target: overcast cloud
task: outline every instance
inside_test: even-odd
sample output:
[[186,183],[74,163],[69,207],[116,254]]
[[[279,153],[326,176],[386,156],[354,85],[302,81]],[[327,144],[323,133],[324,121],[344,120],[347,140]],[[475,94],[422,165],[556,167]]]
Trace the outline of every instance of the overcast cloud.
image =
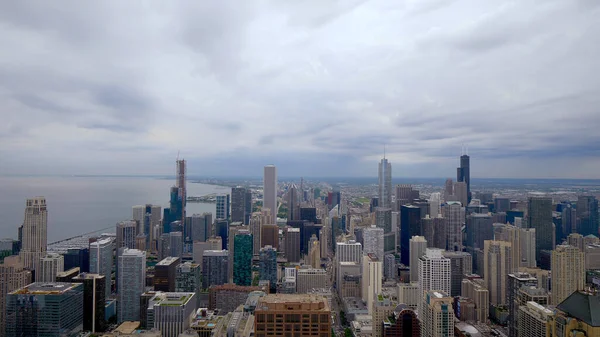
[[189,174],[261,176],[263,164],[277,164],[280,176],[374,176],[385,144],[396,177],[454,177],[462,144],[468,144],[473,177],[555,177],[600,178],[600,1],[594,0],[474,0],[298,1],[294,0],[244,1],[137,2],[131,1],[4,1],[0,6],[0,173],[63,174],[172,174],[178,150],[189,162]]

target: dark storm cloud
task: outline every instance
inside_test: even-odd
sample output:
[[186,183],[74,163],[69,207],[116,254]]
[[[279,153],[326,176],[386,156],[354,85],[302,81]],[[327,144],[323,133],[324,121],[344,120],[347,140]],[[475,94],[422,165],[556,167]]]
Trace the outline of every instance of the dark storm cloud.
[[[437,0],[373,1],[266,1],[137,4],[113,1],[95,3],[18,1],[0,4],[0,115],[0,155],[10,157],[2,171],[22,172],[35,159],[39,171],[75,173],[171,173],[172,159],[179,152],[190,161],[190,173],[259,175],[265,162],[278,164],[281,175],[374,175],[384,147],[397,175],[452,176],[461,147],[467,145],[473,158],[473,176],[530,176],[529,171],[550,176],[600,177],[597,128],[600,123],[600,70],[600,26],[598,1],[581,0],[517,1]],[[572,162],[577,169],[564,171]]]

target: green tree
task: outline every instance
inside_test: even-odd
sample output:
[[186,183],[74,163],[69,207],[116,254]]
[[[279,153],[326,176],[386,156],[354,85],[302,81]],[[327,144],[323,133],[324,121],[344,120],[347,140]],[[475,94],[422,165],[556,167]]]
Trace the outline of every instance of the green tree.
[[351,329],[350,328],[346,328],[344,331],[344,336],[347,337],[353,337],[353,334]]

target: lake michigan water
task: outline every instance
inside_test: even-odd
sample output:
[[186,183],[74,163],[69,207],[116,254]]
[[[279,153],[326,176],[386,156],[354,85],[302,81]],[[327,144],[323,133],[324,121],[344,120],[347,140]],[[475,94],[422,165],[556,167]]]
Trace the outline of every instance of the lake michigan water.
[[[17,228],[23,221],[26,199],[36,196],[43,196],[47,199],[48,209],[48,243],[105,228],[112,227],[108,232],[113,231],[117,222],[130,219],[132,215],[131,206],[150,203],[168,207],[169,189],[174,183],[174,179],[162,179],[142,177],[0,177],[0,238],[17,238]],[[231,193],[231,189],[227,187],[187,182],[188,196],[201,196],[213,193]],[[187,214],[210,212],[215,213],[215,204],[207,203],[187,203]]]

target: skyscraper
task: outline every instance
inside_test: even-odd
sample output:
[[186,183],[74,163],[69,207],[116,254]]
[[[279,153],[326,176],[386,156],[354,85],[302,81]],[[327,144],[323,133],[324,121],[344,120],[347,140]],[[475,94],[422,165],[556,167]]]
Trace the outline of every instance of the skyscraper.
[[363,238],[364,244],[363,252],[366,254],[370,253],[375,255],[381,261],[383,261],[384,255],[384,229],[371,225],[373,226],[364,229],[363,232],[364,240]]
[[410,260],[410,281],[413,282],[418,281],[419,275],[419,262],[420,257],[426,253],[427,245],[427,240],[422,236],[414,236],[409,240]]
[[388,160],[384,157],[379,164],[378,180],[379,188],[379,194],[378,192],[379,200],[379,207],[392,209],[392,167]]
[[201,271],[200,264],[188,262],[180,263],[176,268],[176,281],[175,292],[191,292],[196,294],[196,308],[199,308],[201,304],[199,297],[202,289],[201,280]]
[[288,262],[300,262],[301,253],[300,240],[300,228],[287,227],[284,232],[285,238],[284,243],[285,241],[285,255]]
[[224,284],[228,282],[229,258],[229,252],[226,250],[207,250],[203,252],[202,269],[202,288],[207,289],[211,286]]
[[[429,291],[439,291],[448,294],[450,293],[451,285],[451,272],[450,259],[446,258],[442,255],[443,250],[439,249],[426,249],[426,253],[419,258],[419,295],[423,295]],[[422,314],[425,308],[421,305],[420,309]]]
[[578,227],[578,233],[584,236],[591,235],[599,236],[599,224],[598,201],[595,196],[579,196],[577,202],[577,206],[576,210]]
[[20,254],[24,267],[30,269],[36,270],[40,260],[45,254],[47,249],[47,220],[48,214],[46,200],[43,196],[27,199],[24,215],[24,220],[22,228],[22,246]]
[[116,235],[117,233],[116,242],[116,249],[125,248],[135,249],[136,229],[137,226],[136,221],[131,221],[124,221],[117,223],[116,228]]
[[401,263],[405,265],[409,265],[411,260],[410,253],[410,246],[409,242],[411,237],[420,235],[421,208],[411,205],[401,206],[400,217],[401,217],[400,224],[400,251]]
[[528,201],[527,224],[529,228],[534,228],[536,231],[536,259],[538,264],[540,263],[541,255],[541,250],[546,250],[550,251],[554,249],[554,244],[553,240],[554,236],[552,212],[552,199],[548,197],[529,197]]
[[506,292],[507,288],[506,283],[508,274],[512,273],[511,248],[511,243],[503,241],[486,240],[484,243],[484,277],[486,286],[490,294],[490,304],[496,306],[506,304],[507,296]]
[[113,262],[113,253],[115,245],[113,240],[109,238],[105,238],[91,243],[89,248],[90,254],[90,265],[89,267],[90,273],[98,274],[104,276],[106,284],[105,289],[106,294],[105,295],[106,298],[110,297],[111,293],[111,285]]
[[190,219],[191,231],[191,241],[197,241],[204,242],[211,236],[212,222],[212,213],[205,212],[201,214],[193,214]]
[[277,286],[277,252],[272,246],[266,246],[260,249],[259,258],[259,279],[269,281],[270,293],[275,293]]
[[32,336],[73,336],[82,331],[83,323],[83,285],[74,283],[33,283],[7,294],[5,337]]
[[137,205],[132,207],[132,219],[136,222],[138,227],[137,234],[143,233],[146,237],[146,250],[152,250],[154,246],[153,242],[157,239],[154,236],[155,227],[156,229],[160,224],[162,214],[160,205],[144,204],[146,205]]
[[579,290],[584,290],[585,282],[585,262],[584,253],[575,247],[567,245],[559,245],[552,253],[551,271],[552,275],[551,284],[552,291],[551,294],[551,302],[554,306],[559,304],[573,293]]
[[169,235],[169,244],[170,252],[169,256],[182,258],[183,252],[183,237],[182,232],[178,231],[174,232],[170,232]]
[[465,276],[472,274],[472,268],[473,262],[471,254],[466,252],[452,251],[444,251],[443,256],[450,259],[451,271],[451,289],[450,294],[452,297],[461,296],[462,288],[462,281]]
[[216,196],[216,218],[219,219],[230,219],[230,195],[228,194],[219,194],[217,195]]
[[446,234],[447,241],[447,250],[454,251],[462,251],[463,247],[462,236],[462,227],[465,222],[465,208],[458,202],[451,201],[442,207],[442,212],[443,216],[446,220],[447,224],[447,236]]
[[252,265],[253,247],[253,239],[251,234],[247,230],[241,231],[241,230],[235,235],[233,245],[234,245],[233,266],[233,282],[237,285],[247,286],[251,285]]
[[366,302],[369,314],[373,314],[373,306],[376,296],[381,293],[382,288],[383,270],[383,265],[382,261],[378,260],[376,256],[372,254],[363,256],[362,267],[363,265],[362,278],[362,298],[364,302]]
[[129,249],[125,248],[119,258],[118,269],[118,322],[131,321],[140,321],[140,295],[144,292],[146,281],[146,252],[141,251],[134,249]]
[[232,188],[231,197],[231,222],[242,222],[246,225],[249,224],[246,219],[247,212],[251,212],[251,209],[249,210],[246,209],[247,203],[247,194],[248,190],[246,188],[238,186]]
[[106,327],[105,314],[106,296],[105,286],[106,284],[105,277],[101,275],[88,273],[82,273],[73,278],[74,283],[83,283],[83,329],[94,333],[104,331]]
[[435,192],[430,195],[429,201],[428,199],[430,213],[429,211],[429,214],[430,218],[436,218],[441,215],[441,193],[437,192]]
[[275,165],[268,165],[264,167],[263,190],[263,208],[268,208],[271,212],[271,219],[276,222],[278,209],[277,200],[277,171]]
[[454,336],[454,321],[453,298],[445,292],[441,291],[428,291],[423,295],[422,312],[421,318],[422,326],[422,337],[449,337]]
[[508,316],[508,323],[509,337],[517,337],[518,333],[518,313],[520,304],[519,301],[519,293],[522,287],[533,287],[537,286],[537,279],[528,273],[515,272],[507,275],[507,294]]
[[461,203],[465,208],[468,204],[468,196],[467,185],[465,182],[461,182],[457,181],[454,185],[454,200]]
[[463,154],[460,158],[460,167],[457,168],[457,182],[465,182],[467,186],[467,196],[468,198],[467,203],[470,203],[472,197],[471,193],[470,184],[470,158],[467,154]]
[[32,276],[31,271],[24,269],[21,260],[19,256],[7,256],[1,264],[0,262],[0,334],[6,331],[6,302],[7,304],[6,298],[7,294],[17,289],[24,287],[32,282]]
[[535,228],[519,228],[508,224],[506,225],[496,227],[495,232],[495,239],[499,241],[506,241],[511,243],[511,245],[514,249],[511,250],[512,255],[511,259],[512,263],[512,270],[516,271],[523,267],[530,268],[536,268],[535,250],[536,246],[535,237]]
[[186,217],[187,190],[186,185],[186,177],[187,169],[186,160],[182,159],[177,159],[176,164],[176,176],[177,174],[176,186],[178,189],[178,200],[180,200],[181,208],[181,213],[177,220],[184,221]]
[[49,253],[40,259],[40,262],[38,270],[36,270],[36,282],[56,282],[56,278],[57,274],[64,271],[64,258],[62,255],[54,253]]
[[167,337],[178,337],[182,333],[189,328],[196,311],[196,294],[192,292],[162,292],[157,294],[149,300],[148,309],[148,320],[147,324],[160,331],[162,336]]
[[154,290],[157,291],[170,292],[174,292],[176,288],[176,277],[177,267],[180,262],[180,257],[167,257],[156,264],[155,268],[154,283]]
[[517,313],[519,326],[518,337],[548,337],[552,336],[551,329],[549,323],[554,315],[553,311],[535,302],[531,301],[522,306],[520,306]]

